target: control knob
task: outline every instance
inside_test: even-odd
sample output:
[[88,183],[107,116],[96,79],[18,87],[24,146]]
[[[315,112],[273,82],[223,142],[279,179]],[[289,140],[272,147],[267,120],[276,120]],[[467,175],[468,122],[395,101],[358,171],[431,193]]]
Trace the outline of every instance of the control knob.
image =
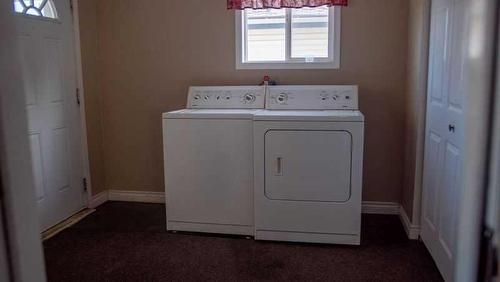
[[248,93],[246,94],[245,94],[243,98],[245,103],[252,103],[256,100],[256,96],[253,94]]
[[283,104],[287,101],[288,97],[289,96],[285,93],[280,93],[276,98],[276,102],[279,104]]

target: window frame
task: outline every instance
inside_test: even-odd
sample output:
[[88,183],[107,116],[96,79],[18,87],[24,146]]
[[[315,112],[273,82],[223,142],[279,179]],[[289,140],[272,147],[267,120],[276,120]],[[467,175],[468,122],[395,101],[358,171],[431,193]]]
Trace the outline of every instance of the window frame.
[[[13,5],[13,9],[12,10],[15,16],[28,18],[45,21],[53,22],[57,23],[61,23],[61,21],[56,4],[53,0],[48,0],[44,2],[41,3],[44,4],[40,7],[34,6],[34,3],[29,6],[25,6],[27,5],[22,1],[24,0],[14,0],[12,1]],[[54,17],[49,17],[42,14],[41,11],[48,5],[49,5],[53,11]],[[25,4],[21,4],[23,7],[23,11],[17,11],[15,8],[15,2],[21,2]],[[29,14],[26,12],[30,9],[34,9],[36,10],[41,14],[37,15]]]
[[[341,15],[341,6],[331,6],[329,13],[329,31],[328,58],[317,58],[312,62],[307,62],[303,59],[291,58],[291,28],[286,28],[286,61],[244,61],[245,57],[245,41],[243,43],[246,26],[243,18],[244,10],[237,10],[235,13],[235,30],[236,70],[255,69],[340,69],[340,63]],[[287,8],[286,18],[287,26],[291,23],[291,8]]]

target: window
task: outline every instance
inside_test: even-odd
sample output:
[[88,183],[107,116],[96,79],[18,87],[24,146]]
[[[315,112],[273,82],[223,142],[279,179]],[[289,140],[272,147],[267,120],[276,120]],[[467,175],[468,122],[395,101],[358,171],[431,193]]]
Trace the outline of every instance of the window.
[[54,4],[52,0],[14,0],[14,9],[17,13],[31,16],[42,17],[46,18],[57,19],[57,12]]
[[320,6],[322,7],[294,9],[264,9],[256,10],[248,9],[236,12],[236,51],[237,57],[236,65],[237,69],[298,69],[321,68],[339,68],[340,58],[340,7],[334,7]]

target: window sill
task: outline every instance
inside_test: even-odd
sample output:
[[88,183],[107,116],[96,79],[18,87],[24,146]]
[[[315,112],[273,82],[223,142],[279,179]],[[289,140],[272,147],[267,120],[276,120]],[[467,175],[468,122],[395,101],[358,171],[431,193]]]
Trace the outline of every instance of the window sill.
[[236,63],[236,69],[239,70],[265,69],[280,69],[284,70],[291,69],[340,69],[340,64],[337,62],[325,62],[303,63],[279,63],[281,62],[274,63],[248,62],[243,63]]

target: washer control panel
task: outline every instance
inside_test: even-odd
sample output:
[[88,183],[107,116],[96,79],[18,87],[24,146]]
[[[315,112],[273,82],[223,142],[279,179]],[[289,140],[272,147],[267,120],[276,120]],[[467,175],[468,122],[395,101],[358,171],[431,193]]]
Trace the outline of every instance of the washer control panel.
[[358,110],[358,86],[354,85],[348,85],[300,86],[287,86],[268,86],[267,90],[266,105],[266,109],[317,110]]
[[194,86],[189,88],[187,107],[197,109],[257,109],[264,108],[265,98],[265,86],[208,86],[200,87]]

